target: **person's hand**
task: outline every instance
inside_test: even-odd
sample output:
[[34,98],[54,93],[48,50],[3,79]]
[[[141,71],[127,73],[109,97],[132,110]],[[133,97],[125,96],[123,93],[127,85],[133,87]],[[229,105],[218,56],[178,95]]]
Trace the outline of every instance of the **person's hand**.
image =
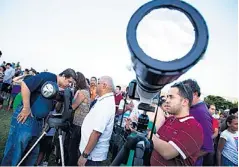
[[19,114],[18,113],[17,119],[18,123],[24,123],[28,117],[31,113],[31,111],[30,107],[23,107],[23,108]]
[[130,104],[128,104],[125,106],[125,110],[127,111],[129,111],[127,110],[132,111],[133,107],[132,108]]
[[129,129],[129,127],[131,123],[132,122],[130,118],[125,118],[125,128],[128,129]]
[[130,132],[134,132],[137,131],[133,128],[132,127],[132,120],[130,118],[126,118],[125,121],[126,125],[125,126],[126,129],[132,131]]
[[82,156],[80,156],[78,160],[78,166],[85,166],[85,165],[87,161],[87,159]]

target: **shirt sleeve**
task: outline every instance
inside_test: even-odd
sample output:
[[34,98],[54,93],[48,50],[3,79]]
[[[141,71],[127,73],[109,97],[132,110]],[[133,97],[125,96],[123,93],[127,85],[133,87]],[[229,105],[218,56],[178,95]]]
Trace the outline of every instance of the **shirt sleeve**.
[[227,142],[228,138],[227,131],[225,130],[220,134],[220,138],[222,138],[226,140]]
[[201,126],[202,126],[204,139],[203,140],[203,145],[201,149],[207,152],[212,152],[214,150],[213,145],[213,141],[212,137],[213,133],[213,128],[212,121],[213,123],[212,119],[208,120],[209,119],[205,119],[200,122]]
[[43,74],[41,73],[35,76],[28,77],[28,78],[24,80],[25,84],[26,84],[30,91],[31,92],[35,91],[37,89],[44,84]]
[[199,151],[202,145],[203,141],[203,134],[201,126],[198,124],[199,125],[195,126],[194,125],[189,128],[175,132],[173,137],[172,138],[168,143],[172,145],[179,153],[183,159],[185,159],[189,157],[195,153],[195,152]]

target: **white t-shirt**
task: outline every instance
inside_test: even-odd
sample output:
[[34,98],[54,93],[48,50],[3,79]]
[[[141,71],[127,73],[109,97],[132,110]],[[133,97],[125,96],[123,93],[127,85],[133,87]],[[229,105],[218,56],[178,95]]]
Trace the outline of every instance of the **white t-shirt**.
[[234,134],[228,131],[229,130],[225,130],[221,133],[220,138],[224,138],[226,141],[226,142],[223,149],[222,154],[225,157],[232,162],[237,165],[238,163],[238,132],[237,132]]
[[95,104],[91,109],[89,113],[85,118],[82,125],[81,132],[81,138],[80,145],[79,149],[82,154],[84,150],[88,143],[90,136],[93,131],[94,130],[99,132],[102,133],[95,147],[90,154],[88,158],[89,160],[96,161],[102,161],[107,159],[107,156],[109,148],[109,142],[112,134],[114,122],[115,112],[115,103],[114,94],[112,93],[108,93],[103,96],[98,98],[96,103]]

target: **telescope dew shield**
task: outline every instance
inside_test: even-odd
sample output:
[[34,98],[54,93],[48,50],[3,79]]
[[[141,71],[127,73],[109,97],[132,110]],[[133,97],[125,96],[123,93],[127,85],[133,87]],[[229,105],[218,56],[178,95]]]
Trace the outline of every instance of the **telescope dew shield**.
[[[145,93],[153,93],[157,92],[163,88],[167,84],[172,82],[178,78],[192,67],[201,59],[207,48],[208,44],[208,38],[209,38],[207,25],[203,17],[195,8],[188,4],[179,0],[155,0],[147,3],[140,7],[132,16],[128,24],[126,37],[128,47],[131,53],[131,59],[136,75],[137,82],[140,90]],[[154,59],[147,55],[140,47],[137,40],[137,27],[140,21],[149,13],[153,10],[161,8],[167,8],[177,10],[185,14],[192,24],[194,28],[195,32],[195,40],[193,45],[190,51],[182,58],[167,62]]]

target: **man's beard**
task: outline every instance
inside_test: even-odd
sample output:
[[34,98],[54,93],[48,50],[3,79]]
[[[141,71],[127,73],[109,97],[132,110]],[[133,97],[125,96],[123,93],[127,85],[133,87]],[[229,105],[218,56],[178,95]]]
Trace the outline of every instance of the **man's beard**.
[[169,109],[168,112],[170,114],[175,116],[176,115],[180,112],[181,108],[176,106],[174,107]]

